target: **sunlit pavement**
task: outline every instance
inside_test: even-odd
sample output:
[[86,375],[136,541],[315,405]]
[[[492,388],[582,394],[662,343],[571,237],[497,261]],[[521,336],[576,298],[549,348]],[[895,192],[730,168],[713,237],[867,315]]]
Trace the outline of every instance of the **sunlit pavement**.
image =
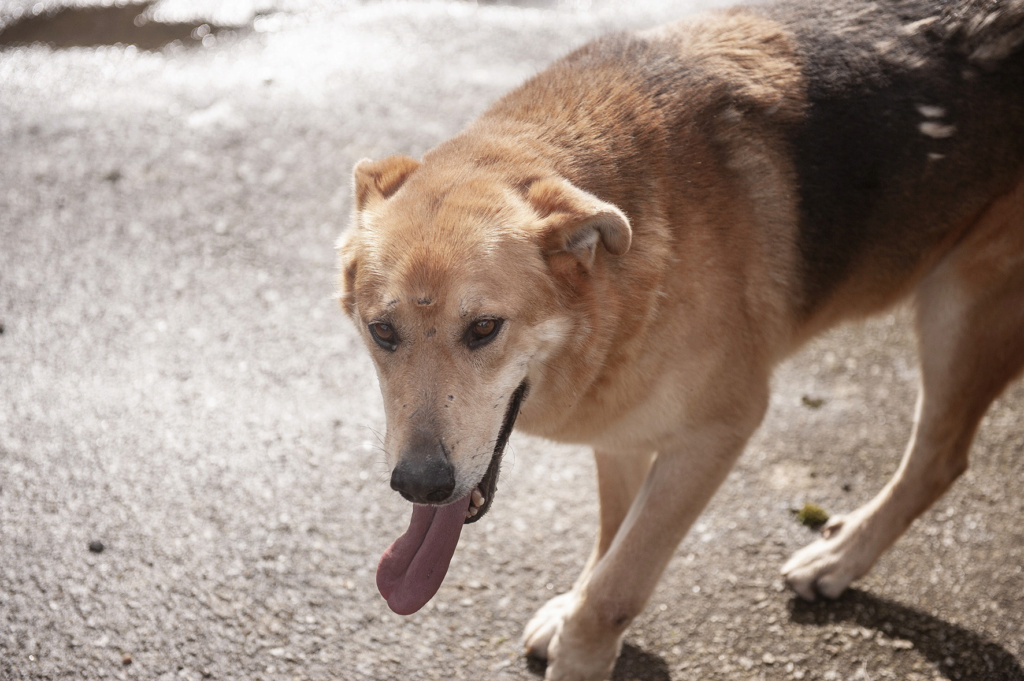
[[[522,658],[518,638],[532,611],[572,584],[593,539],[596,506],[588,452],[514,435],[496,502],[487,518],[467,528],[446,582],[427,609],[407,619],[391,614],[373,586],[378,555],[407,523],[409,506],[389,490],[378,439],[384,421],[372,367],[334,299],[333,244],[349,212],[349,171],[357,159],[399,152],[417,155],[456,131],[492,100],[572,47],[605,31],[644,26],[694,11],[697,5],[605,2],[517,7],[456,2],[171,2],[140,8],[108,7],[107,13],[58,15],[66,3],[0,2],[0,164],[0,678],[293,679],[383,680],[539,679],[543,668]],[[781,589],[778,570],[789,553],[814,538],[790,513],[810,500],[837,514],[869,499],[894,470],[909,429],[917,377],[905,312],[822,338],[780,370],[770,415],[739,466],[676,554],[648,609],[630,631],[616,679],[977,679],[1022,680],[1024,659],[1024,390],[1019,383],[992,408],[975,445],[972,468],[848,596],[834,604],[802,605]],[[43,32],[19,40],[94,47],[10,46],[16,28]]]

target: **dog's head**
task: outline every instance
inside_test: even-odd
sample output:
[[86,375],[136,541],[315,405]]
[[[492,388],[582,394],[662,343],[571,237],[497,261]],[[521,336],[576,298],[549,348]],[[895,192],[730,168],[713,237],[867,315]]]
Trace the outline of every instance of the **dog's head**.
[[391,486],[417,504],[443,505],[465,497],[478,488],[484,500],[479,509],[470,506],[469,515],[479,518],[491,502],[501,451],[535,371],[564,347],[570,335],[578,332],[569,311],[573,289],[588,275],[600,247],[619,255],[628,249],[632,235],[628,221],[620,211],[554,174],[527,175],[476,168],[468,170],[397,156],[376,162],[361,161],[354,170],[354,218],[339,246],[341,266],[340,296],[342,305],[357,326],[373,358],[383,394],[387,424],[385,451],[392,470]]
[[434,595],[446,572],[464,523],[481,518],[493,500],[503,449],[530,385],[547,375],[546,366],[572,347],[572,336],[585,334],[572,310],[601,248],[618,255],[629,249],[630,224],[619,210],[552,173],[521,173],[461,163],[392,157],[379,162],[361,161],[354,171],[354,221],[339,245],[341,265],[340,299],[373,356],[383,394],[387,424],[385,451],[391,469],[391,486],[414,504],[409,530],[386,551],[377,569],[377,585],[393,610],[405,615],[416,611]]

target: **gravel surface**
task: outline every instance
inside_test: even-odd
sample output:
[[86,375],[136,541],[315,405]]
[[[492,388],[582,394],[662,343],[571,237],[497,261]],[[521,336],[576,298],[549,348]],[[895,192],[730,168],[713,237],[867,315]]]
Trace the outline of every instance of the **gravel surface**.
[[[132,43],[91,47],[0,46],[0,679],[538,680],[544,669],[522,658],[518,636],[533,610],[571,585],[594,539],[596,506],[592,464],[586,451],[514,435],[495,505],[485,520],[467,528],[445,584],[428,608],[407,619],[389,613],[372,578],[379,553],[406,527],[409,506],[390,491],[379,445],[383,414],[372,365],[334,299],[334,240],[347,223],[351,166],[359,159],[399,152],[417,155],[452,134],[496,97],[578,43],[612,29],[647,26],[705,5],[579,2],[521,7],[453,2],[168,2],[108,15],[189,29],[185,38],[143,50],[144,33],[99,31],[97,41]],[[731,477],[679,549],[648,609],[631,630],[615,678],[622,681],[773,679],[1024,680],[1024,428],[1024,388],[1018,383],[993,406],[973,447],[973,467],[852,592],[836,603],[805,605],[783,590],[777,572],[787,556],[815,536],[792,513],[810,502],[835,515],[869,500],[894,471],[909,430],[918,375],[905,310],[860,326],[844,327],[817,341],[779,370],[771,413]],[[33,12],[52,18],[69,3],[0,1],[0,44]]]

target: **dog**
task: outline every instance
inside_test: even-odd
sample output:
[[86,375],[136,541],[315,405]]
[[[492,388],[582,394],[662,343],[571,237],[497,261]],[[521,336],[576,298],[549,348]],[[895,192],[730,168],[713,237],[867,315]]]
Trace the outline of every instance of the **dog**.
[[721,10],[650,30],[604,37],[571,53],[502,98],[463,131],[416,160],[401,155],[355,165],[352,224],[339,241],[340,303],[361,334],[376,366],[384,401],[390,485],[414,505],[409,529],[381,557],[376,583],[392,610],[407,615],[422,607],[440,586],[464,525],[482,518],[494,500],[502,453],[511,429],[594,448],[601,524],[595,548],[573,589],[543,605],[524,630],[526,653],[547,660],[546,680],[597,680],[609,677],[628,624],[642,611],[673,551],[727,474],[766,412],[772,368],[816,335],[844,320],[861,318],[911,298],[920,357],[920,391],[912,434],[898,472],[874,500],[825,526],[822,537],[794,555],[782,569],[785,581],[801,598],[838,597],[966,470],[971,439],[988,406],[1024,367],[1024,0],[892,0],[885,3],[824,0]]

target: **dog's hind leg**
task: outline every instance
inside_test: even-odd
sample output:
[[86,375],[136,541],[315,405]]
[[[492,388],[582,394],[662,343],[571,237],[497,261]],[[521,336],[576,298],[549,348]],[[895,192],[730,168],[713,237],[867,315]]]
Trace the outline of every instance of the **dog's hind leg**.
[[612,454],[594,451],[600,508],[600,524],[598,536],[589,559],[571,591],[552,598],[536,613],[524,629],[523,641],[528,655],[547,660],[549,644],[565,616],[575,604],[580,589],[587,581],[594,567],[610,546],[635,497],[650,469],[653,459],[652,454]]
[[782,569],[786,581],[802,598],[838,597],[850,583],[867,572],[882,553],[897,540],[914,519],[935,502],[967,467],[968,452],[978,424],[991,403],[1024,367],[1024,181],[1014,191],[993,203],[964,239],[919,285],[916,297],[916,327],[921,364],[921,383],[913,434],[897,473],[881,492],[866,505],[826,525],[822,538],[796,553]]

